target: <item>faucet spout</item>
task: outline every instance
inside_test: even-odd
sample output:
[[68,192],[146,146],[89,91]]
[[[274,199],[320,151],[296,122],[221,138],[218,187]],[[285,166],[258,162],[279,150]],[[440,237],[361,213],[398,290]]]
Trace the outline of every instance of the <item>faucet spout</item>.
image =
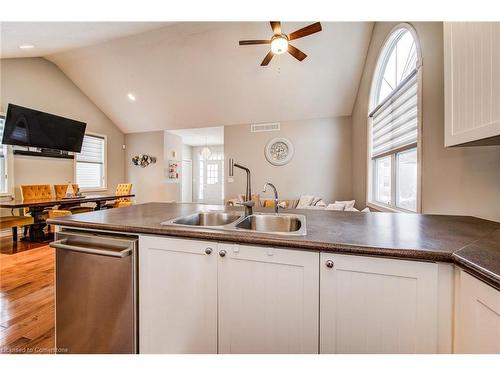
[[279,204],[278,193],[276,188],[275,185],[269,182],[266,182],[263,187],[263,188],[262,192],[266,192],[268,186],[272,188],[274,195],[274,204],[275,214],[278,214],[280,205]]

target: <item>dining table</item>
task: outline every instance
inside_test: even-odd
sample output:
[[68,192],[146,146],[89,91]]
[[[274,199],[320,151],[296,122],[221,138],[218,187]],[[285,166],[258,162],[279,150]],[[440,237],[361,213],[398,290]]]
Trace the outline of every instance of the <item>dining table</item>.
[[29,214],[33,217],[34,223],[30,225],[29,237],[23,239],[31,241],[36,241],[45,240],[45,235],[43,230],[46,225],[44,214],[44,211],[48,208],[59,206],[77,205],[83,203],[95,203],[94,211],[101,210],[105,202],[123,198],[130,198],[135,196],[135,194],[115,195],[117,194],[83,194],[85,195],[71,197],[57,198],[55,197],[39,199],[12,199],[8,201],[0,201],[0,208],[11,209],[11,211],[15,209],[27,209]]

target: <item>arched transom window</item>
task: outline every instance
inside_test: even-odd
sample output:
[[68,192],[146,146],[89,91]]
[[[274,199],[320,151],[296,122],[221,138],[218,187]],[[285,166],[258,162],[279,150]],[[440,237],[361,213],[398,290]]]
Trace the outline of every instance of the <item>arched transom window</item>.
[[419,84],[420,53],[416,33],[410,25],[402,24],[395,28],[388,37],[381,51],[373,80],[370,105],[369,122],[370,139],[369,146],[370,163],[369,170],[369,184],[368,199],[370,203],[387,208],[417,212],[419,187],[418,178],[418,166],[419,96]]

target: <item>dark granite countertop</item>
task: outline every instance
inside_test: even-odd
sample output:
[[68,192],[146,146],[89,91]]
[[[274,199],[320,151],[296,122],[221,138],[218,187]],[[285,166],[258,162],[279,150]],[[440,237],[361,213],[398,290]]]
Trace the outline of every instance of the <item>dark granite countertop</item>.
[[496,287],[500,287],[500,223],[466,216],[344,212],[317,210],[290,210],[282,211],[305,214],[307,224],[307,234],[303,236],[289,236],[183,227],[161,225],[160,223],[177,217],[203,210],[240,210],[221,206],[171,203],[147,203],[129,207],[98,211],[53,219],[47,221],[51,224],[83,228],[142,234],[165,235],[219,241],[244,243],[304,249],[315,251],[339,252],[357,255],[381,256],[428,261],[454,262],[475,274]]
[[453,258],[458,265],[473,274],[489,282],[499,290],[500,282],[500,230],[496,230],[495,232],[470,244],[457,251],[453,254]]

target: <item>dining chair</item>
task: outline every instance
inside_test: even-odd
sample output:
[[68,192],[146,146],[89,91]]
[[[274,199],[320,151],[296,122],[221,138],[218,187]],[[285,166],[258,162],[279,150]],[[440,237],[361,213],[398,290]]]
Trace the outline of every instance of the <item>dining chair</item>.
[[[65,216],[73,214],[88,212],[93,212],[93,207],[83,206],[79,204],[73,204],[70,206],[66,204],[63,204],[58,207],[59,212],[52,213],[59,216],[53,216],[56,217]],[[54,184],[54,190],[56,195],[56,199],[61,199],[65,198],[67,189],[69,184]],[[79,184],[73,183],[72,185],[74,193],[75,192],[79,191]],[[71,211],[65,215],[63,211]],[[51,218],[53,217],[48,216]]]
[[[103,206],[103,208],[110,208],[127,207],[132,205],[132,200],[128,197],[124,197],[126,198],[119,198],[114,201]],[[132,188],[132,184],[130,183],[119,183],[116,188],[115,195],[119,196],[122,195],[127,195],[131,193]]]
[[[21,199],[24,201],[50,199],[53,197],[50,185],[45,184],[43,185],[20,185]],[[23,216],[26,216],[29,210],[28,208],[22,209]],[[29,225],[24,226],[24,234],[26,237]],[[48,215],[47,211],[44,211],[43,216],[42,214],[43,219],[47,219]]]
[[[66,196],[66,192],[69,184],[54,184],[54,190],[56,197],[56,199],[61,199],[65,197]],[[77,192],[79,188],[78,184],[72,184],[73,190],[75,192]]]

